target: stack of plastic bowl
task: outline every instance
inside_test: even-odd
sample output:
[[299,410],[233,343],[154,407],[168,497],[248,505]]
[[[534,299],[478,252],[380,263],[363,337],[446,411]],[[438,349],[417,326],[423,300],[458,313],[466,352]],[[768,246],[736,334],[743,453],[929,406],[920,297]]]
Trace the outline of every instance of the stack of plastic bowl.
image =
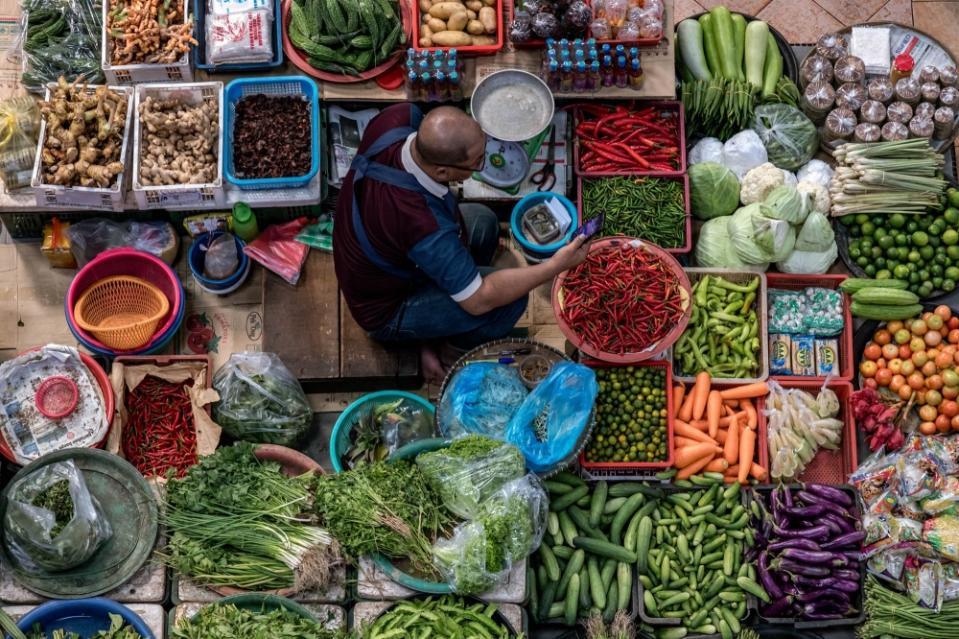
[[[81,268],[71,283],[65,301],[65,311],[68,327],[79,343],[89,351],[110,358],[120,355],[152,354],[160,351],[168,345],[179,329],[185,315],[185,296],[183,288],[175,272],[159,258],[151,254],[129,248],[118,248],[105,251]],[[151,339],[140,347],[128,350],[118,350],[110,348],[79,327],[75,319],[74,310],[82,294],[100,279],[118,275],[128,275],[146,280],[159,289],[169,301],[169,309],[165,317],[161,318]]]
[[210,245],[218,237],[223,235],[223,231],[214,231],[200,234],[195,238],[188,255],[188,262],[193,277],[199,288],[206,292],[220,296],[227,295],[237,290],[246,281],[252,267],[252,262],[243,250],[246,246],[245,242],[238,237],[234,236],[239,264],[235,272],[225,279],[211,279],[204,275],[205,256]]
[[[510,224],[511,234],[516,240],[524,257],[529,264],[536,264],[547,260],[557,251],[569,242],[579,226],[579,216],[576,206],[567,198],[557,193],[551,192],[533,192],[523,197],[514,207],[511,214]],[[530,209],[537,205],[544,204],[554,198],[565,207],[572,220],[566,232],[553,242],[543,245],[537,243],[527,237],[522,228],[523,215]]]

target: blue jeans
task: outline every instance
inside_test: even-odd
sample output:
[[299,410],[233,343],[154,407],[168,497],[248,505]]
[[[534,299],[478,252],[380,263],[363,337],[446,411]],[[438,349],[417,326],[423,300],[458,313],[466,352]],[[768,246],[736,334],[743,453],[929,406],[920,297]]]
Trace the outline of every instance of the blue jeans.
[[[373,338],[384,342],[403,341],[426,341],[447,338],[453,346],[463,349],[471,349],[484,343],[506,336],[526,309],[528,300],[527,296],[481,315],[472,315],[466,311],[445,292],[434,284],[430,283],[413,293],[384,327],[370,333]],[[459,206],[466,226],[470,251],[483,276],[495,270],[488,267],[495,255],[498,242],[499,226],[497,217],[487,206],[468,203]]]

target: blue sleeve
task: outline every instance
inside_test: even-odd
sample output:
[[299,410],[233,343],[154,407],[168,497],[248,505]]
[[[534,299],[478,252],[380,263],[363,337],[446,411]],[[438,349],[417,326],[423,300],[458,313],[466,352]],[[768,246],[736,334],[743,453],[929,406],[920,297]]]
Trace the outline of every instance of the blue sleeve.
[[442,289],[458,302],[467,298],[475,292],[481,282],[479,271],[470,253],[459,238],[458,227],[451,227],[446,229],[442,228],[428,235],[413,246],[407,256]]

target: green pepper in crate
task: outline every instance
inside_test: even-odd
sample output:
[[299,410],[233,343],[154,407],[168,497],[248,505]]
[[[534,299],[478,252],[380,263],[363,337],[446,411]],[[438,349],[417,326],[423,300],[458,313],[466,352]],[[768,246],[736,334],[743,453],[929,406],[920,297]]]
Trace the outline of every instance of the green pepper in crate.
[[596,407],[596,424],[593,435],[585,450],[586,462],[633,462],[646,463],[666,460],[668,443],[665,368],[656,367],[639,367],[629,366],[620,368],[597,368],[596,373],[599,384],[599,391]]
[[606,236],[621,235],[636,237],[650,241],[664,248],[678,248],[684,246],[686,241],[686,207],[683,181],[676,179],[616,177],[583,181],[582,191],[584,220],[589,220],[602,213],[606,214],[602,233]]

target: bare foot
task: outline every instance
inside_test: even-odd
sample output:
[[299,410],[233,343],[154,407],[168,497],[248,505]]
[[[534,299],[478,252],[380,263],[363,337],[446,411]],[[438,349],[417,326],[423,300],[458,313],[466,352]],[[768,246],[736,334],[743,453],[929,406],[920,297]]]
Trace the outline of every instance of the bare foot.
[[420,347],[421,365],[422,371],[426,382],[430,384],[440,384],[446,376],[447,370],[443,365],[440,359],[439,353],[430,345],[424,344]]

